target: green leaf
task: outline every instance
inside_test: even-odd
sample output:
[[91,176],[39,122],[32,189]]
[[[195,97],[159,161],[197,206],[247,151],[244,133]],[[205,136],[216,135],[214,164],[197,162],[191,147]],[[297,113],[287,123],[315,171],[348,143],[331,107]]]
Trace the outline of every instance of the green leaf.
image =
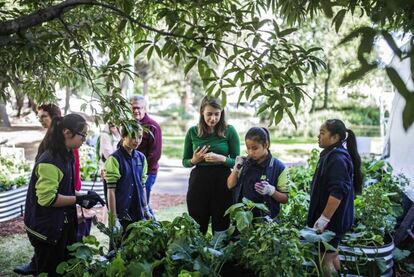
[[57,266],[56,271],[59,274],[64,274],[66,269],[68,268],[69,264],[66,262],[62,262]]
[[149,61],[151,58],[154,48],[155,48],[153,44],[148,50],[147,55],[147,60]]
[[159,58],[162,58],[162,55],[161,50],[158,45],[155,44],[154,47]]
[[393,85],[395,86],[399,93],[403,96],[406,101],[409,99],[412,92],[410,92],[408,88],[395,69],[391,67],[387,67],[386,70],[386,72]]
[[278,37],[283,37],[288,35],[298,30],[296,29],[298,28],[290,28],[286,29],[282,31],[279,32]]
[[127,19],[123,19],[123,21],[122,19],[118,27],[118,33],[120,33],[124,31],[126,26],[127,21],[128,23]]
[[109,66],[113,65],[118,62],[118,61],[120,57],[120,53],[118,52],[116,52],[116,53],[110,56],[110,59],[107,65]]
[[255,48],[258,44],[260,40],[260,35],[258,34],[254,36],[253,41],[253,47]]
[[226,215],[230,214],[237,209],[238,209],[244,206],[244,203],[238,203],[234,204],[227,209],[224,215]]
[[368,32],[375,32],[373,28],[369,27],[361,27],[354,30],[349,34],[343,38],[339,44],[344,44],[352,40],[360,35],[360,34]]
[[99,245],[99,243],[96,237],[92,235],[88,235],[90,236],[84,236],[82,240],[84,244],[89,244],[97,246]]
[[379,259],[375,259],[376,263],[377,266],[380,271],[380,273],[384,273],[387,269],[387,264],[385,258],[381,258]]
[[136,57],[141,53],[149,46],[152,44],[145,44],[141,46],[135,51],[134,56],[135,57]]
[[403,110],[403,126],[406,132],[414,122],[414,94],[412,94],[408,101],[407,101]]
[[400,261],[408,257],[409,255],[410,257],[411,252],[407,250],[402,250],[398,248],[395,248],[393,252],[394,258],[395,260]]
[[283,110],[281,107],[277,112],[275,118],[274,123],[275,121],[275,125],[277,125],[282,120],[283,116]]
[[92,257],[92,253],[88,246],[82,246],[78,248],[76,252],[76,257],[79,259],[85,260],[86,261],[91,259]]
[[370,71],[376,68],[378,66],[375,64],[365,64],[367,65],[363,65],[358,69],[353,72],[352,72],[346,76],[340,81],[340,85],[343,85],[353,81],[356,80],[360,79]]
[[376,34],[375,30],[371,29],[367,29],[367,30],[362,31],[362,37],[358,50],[358,56],[361,57],[362,57],[363,53],[370,53],[373,47]]
[[125,276],[126,269],[125,265],[125,261],[122,258],[120,253],[118,251],[116,258],[112,260],[109,266],[106,271],[107,276]]
[[225,91],[222,90],[221,93],[221,107],[225,107],[227,103],[227,96],[225,92]]
[[185,65],[184,72],[186,76],[188,73],[195,64],[197,61],[197,59],[195,58],[193,58]]
[[335,29],[338,34],[340,28],[342,24],[347,11],[346,9],[341,9],[336,15],[333,20],[333,22],[335,25]]
[[259,106],[258,112],[257,110],[257,115],[261,114],[262,113],[270,107],[270,105],[266,103],[262,104]]
[[144,261],[145,262],[132,261],[127,265],[126,270],[126,276],[134,276],[147,277],[151,277],[153,269],[152,268],[152,264]]
[[308,227],[306,227],[301,230],[300,231],[300,236],[304,238],[306,242],[314,243],[319,241],[323,241],[327,242],[334,238],[335,234],[334,232],[330,231],[326,231],[320,234],[316,233],[316,230],[312,228]]
[[286,111],[291,121],[294,125],[297,130],[297,123],[293,115],[289,109],[286,109]]
[[80,242],[77,242],[71,245],[67,246],[67,249],[70,251],[74,251],[78,248],[82,246],[84,246],[84,244]]
[[237,213],[236,211],[235,217],[237,229],[241,232],[245,229],[249,227],[251,224],[253,219],[253,215],[251,211],[238,211]]
[[244,94],[244,92],[242,89],[239,93],[238,100],[237,101],[237,105],[239,105],[241,101]]
[[330,0],[321,0],[320,3],[325,14],[328,18],[331,18],[333,15],[332,5],[333,5]]

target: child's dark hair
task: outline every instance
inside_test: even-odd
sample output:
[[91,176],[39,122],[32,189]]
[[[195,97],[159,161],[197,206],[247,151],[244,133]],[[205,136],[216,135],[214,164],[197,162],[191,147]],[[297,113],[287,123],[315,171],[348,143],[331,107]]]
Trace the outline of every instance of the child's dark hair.
[[353,162],[354,172],[354,177],[353,181],[354,189],[355,193],[360,194],[362,191],[362,186],[363,178],[361,170],[361,158],[358,152],[357,146],[356,137],[354,133],[351,129],[347,129],[342,121],[337,119],[329,119],[324,124],[327,130],[333,135],[338,134],[342,143],[346,141],[346,146]]
[[60,155],[63,159],[67,159],[67,151],[65,143],[65,139],[63,134],[63,130],[67,129],[71,131],[73,135],[71,136],[74,137],[77,133],[81,133],[87,125],[86,121],[81,115],[75,114],[69,114],[63,117],[56,116],[58,117],[53,118],[51,126],[48,130],[42,142],[45,147],[44,151],[37,154],[36,161],[45,150],[49,150],[52,154],[54,156]]
[[266,128],[262,127],[253,127],[249,129],[245,136],[245,140],[252,140],[263,145],[267,144],[267,149],[271,148],[270,147],[270,136],[269,132]]

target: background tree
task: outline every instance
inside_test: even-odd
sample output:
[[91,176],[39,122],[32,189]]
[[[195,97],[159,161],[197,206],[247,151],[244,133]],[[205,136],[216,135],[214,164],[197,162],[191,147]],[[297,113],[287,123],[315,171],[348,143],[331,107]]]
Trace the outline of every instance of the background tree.
[[[350,14],[354,17],[358,17],[365,14],[370,18],[370,23],[363,26],[354,28],[349,34],[342,39],[341,44],[347,43],[360,37],[359,47],[356,52],[356,58],[359,63],[359,67],[345,76],[340,83],[344,84],[361,78],[368,73],[378,68],[383,68],[383,64],[379,62],[378,56],[373,53],[375,40],[381,37],[385,40],[393,51],[395,55],[402,59],[410,59],[411,65],[412,79],[414,82],[414,38],[412,34],[414,27],[414,2],[403,0],[360,0],[346,1],[314,0],[310,1],[296,0],[277,0],[278,11],[288,24],[300,24],[323,14],[332,20],[337,32],[343,23],[346,14]],[[402,115],[404,128],[407,129],[414,123],[414,92],[410,90],[393,67],[385,67],[386,73],[393,84],[406,101],[405,107]],[[392,36],[393,33],[402,33],[410,38],[410,46],[405,51],[398,48],[396,43]]]
[[[301,75],[316,72],[323,62],[314,55],[315,48],[309,50],[290,42],[289,38],[295,29],[281,29],[275,18],[261,20],[260,15],[275,9],[275,1],[262,0],[254,1],[208,1],[148,1],[118,0],[106,1],[83,0],[49,1],[28,0],[19,2],[0,0],[0,62],[3,66],[0,70],[1,82],[9,84],[15,72],[22,72],[28,77],[23,81],[24,91],[40,102],[54,100],[56,85],[62,83],[72,72],[87,82],[93,93],[98,96],[104,109],[111,112],[103,115],[104,122],[112,119],[115,123],[128,114],[128,106],[120,90],[122,74],[134,74],[130,65],[118,62],[125,59],[131,50],[136,48],[135,55],[145,53],[149,61],[154,55],[174,60],[175,64],[183,64],[185,75],[196,66],[206,92],[220,97],[225,105],[228,88],[240,87],[240,99],[244,98],[250,102],[260,97],[267,99],[260,110],[269,109],[269,121],[278,123],[286,113],[295,125],[293,114],[303,99],[304,93]],[[2,90],[1,95],[7,99],[6,91]],[[88,103],[94,111],[93,103]]]

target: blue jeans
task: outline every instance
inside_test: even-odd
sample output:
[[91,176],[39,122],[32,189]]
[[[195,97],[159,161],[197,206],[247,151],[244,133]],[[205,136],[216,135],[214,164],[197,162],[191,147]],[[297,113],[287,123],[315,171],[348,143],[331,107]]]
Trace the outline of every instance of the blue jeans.
[[147,178],[145,185],[146,191],[147,202],[149,205],[150,197],[150,193],[155,182],[157,175],[158,174],[149,174],[148,173]]

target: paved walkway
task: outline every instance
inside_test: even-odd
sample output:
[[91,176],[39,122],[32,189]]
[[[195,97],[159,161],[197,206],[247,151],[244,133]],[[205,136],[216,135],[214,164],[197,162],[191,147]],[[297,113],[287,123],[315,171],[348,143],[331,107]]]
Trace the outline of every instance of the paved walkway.
[[155,193],[183,194],[186,194],[188,186],[188,179],[192,168],[184,168],[182,165],[181,160],[177,159],[169,159],[163,157],[160,161],[160,166],[156,182],[154,186],[152,191]]

